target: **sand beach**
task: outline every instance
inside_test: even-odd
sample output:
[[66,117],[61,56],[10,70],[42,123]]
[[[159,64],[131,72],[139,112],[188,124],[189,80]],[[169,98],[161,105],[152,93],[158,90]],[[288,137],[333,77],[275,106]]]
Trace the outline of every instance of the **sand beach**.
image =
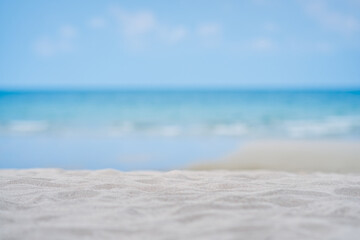
[[278,171],[192,171],[180,170],[163,172],[145,171],[124,172],[113,170],[82,171],[78,170],[74,171],[57,169],[29,169],[25,170],[0,170],[0,239],[160,239],[358,239],[360,232],[360,174],[314,173],[294,173]]
[[67,1],[18,0],[0,2],[0,240],[154,240],[360,240],[360,0],[230,1]]

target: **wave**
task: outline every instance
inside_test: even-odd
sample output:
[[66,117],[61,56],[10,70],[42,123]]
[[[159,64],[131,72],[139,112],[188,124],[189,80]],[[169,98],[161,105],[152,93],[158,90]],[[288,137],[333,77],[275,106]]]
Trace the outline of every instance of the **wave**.
[[288,135],[295,138],[300,137],[313,137],[324,136],[324,137],[328,136],[351,135],[359,135],[360,131],[360,117],[342,117],[335,116],[331,117],[328,117],[322,120],[306,120],[288,121],[284,124]]
[[313,120],[305,119],[291,120],[285,119],[281,121],[273,122],[254,122],[212,123],[189,124],[181,123],[172,124],[166,123],[141,123],[126,121],[119,123],[91,125],[81,124],[55,124],[48,121],[29,121],[17,120],[4,124],[0,124],[0,134],[11,134],[46,134],[48,133],[60,135],[94,135],[117,136],[140,135],[172,137],[185,136],[206,136],[243,137],[285,137],[296,138],[319,137],[328,137],[335,136],[340,137],[355,136],[360,137],[360,117],[356,116],[346,116],[342,117],[334,116],[321,119]]
[[45,121],[32,121],[18,120],[16,121],[12,121],[4,126],[1,127],[2,130],[7,132],[14,133],[35,133],[44,132],[48,130],[48,123]]

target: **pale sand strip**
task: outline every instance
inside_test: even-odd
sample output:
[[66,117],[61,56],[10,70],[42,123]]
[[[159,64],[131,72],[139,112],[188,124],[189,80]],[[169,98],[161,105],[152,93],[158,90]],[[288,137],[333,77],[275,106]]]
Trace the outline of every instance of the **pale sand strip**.
[[0,239],[287,239],[360,239],[360,174],[326,174],[320,173],[302,174],[268,171],[213,171],[127,172],[121,172],[113,170],[91,171],[67,171],[52,169],[32,169],[28,170],[0,170]]
[[258,141],[250,142],[241,147],[238,151],[227,156],[217,161],[207,162],[190,167],[190,169],[199,170],[223,169],[230,170],[262,169],[273,170],[296,171],[314,171],[337,172],[360,172],[360,141],[313,140],[301,141],[291,140],[287,141],[283,140],[268,140],[266,141]]

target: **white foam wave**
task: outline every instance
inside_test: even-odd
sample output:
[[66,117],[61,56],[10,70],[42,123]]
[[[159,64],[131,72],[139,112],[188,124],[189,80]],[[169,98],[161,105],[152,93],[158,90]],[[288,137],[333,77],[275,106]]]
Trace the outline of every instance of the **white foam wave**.
[[112,125],[100,125],[92,126],[80,125],[51,125],[46,121],[12,121],[8,123],[0,125],[0,132],[8,134],[17,134],[21,133],[34,134],[50,132],[53,134],[66,135],[102,135],[113,136],[144,135],[169,137],[186,136],[217,136],[240,137],[262,137],[281,136],[298,138],[315,137],[342,136],[360,135],[360,117],[351,116],[349,117],[330,117],[320,120],[300,120],[284,121],[270,124],[261,122],[249,124],[241,122],[210,124],[206,123],[194,124],[161,124],[157,123],[151,124],[137,123],[126,121]]
[[12,121],[8,126],[8,128],[6,128],[12,132],[33,133],[36,132],[42,132],[47,130],[48,128],[48,123],[45,121]]
[[248,134],[248,128],[243,124],[238,123],[236,124],[231,124],[227,125],[223,124],[215,126],[212,131],[212,132],[214,135],[231,136],[243,136],[247,134]]
[[344,135],[352,133],[356,129],[360,128],[360,118],[352,117],[329,117],[323,120],[312,121],[306,120],[290,121],[285,123],[285,128],[289,136],[294,137],[309,137],[340,135]]
[[158,129],[157,130],[156,132],[161,135],[164,136],[172,137],[174,136],[178,136],[184,133],[181,127],[177,126],[170,125],[168,126],[164,126]]

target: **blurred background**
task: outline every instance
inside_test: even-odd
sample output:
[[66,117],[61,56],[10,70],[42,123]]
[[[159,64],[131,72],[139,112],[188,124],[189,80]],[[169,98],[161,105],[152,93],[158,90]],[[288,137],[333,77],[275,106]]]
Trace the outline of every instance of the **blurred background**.
[[[115,168],[121,170],[164,170],[184,168],[206,162],[214,162],[252,143],[260,141],[305,142],[332,142],[331,147],[348,154],[350,149],[336,143],[351,143],[351,158],[360,161],[355,149],[360,147],[360,0],[308,0],[190,1],[70,1],[14,0],[0,2],[0,168],[26,168],[51,167],[71,169],[88,169]],[[298,145],[304,159],[311,148]],[[316,151],[326,152],[328,144],[322,147]],[[257,162],[259,168],[269,167]],[[312,159],[325,165],[326,161]]]

